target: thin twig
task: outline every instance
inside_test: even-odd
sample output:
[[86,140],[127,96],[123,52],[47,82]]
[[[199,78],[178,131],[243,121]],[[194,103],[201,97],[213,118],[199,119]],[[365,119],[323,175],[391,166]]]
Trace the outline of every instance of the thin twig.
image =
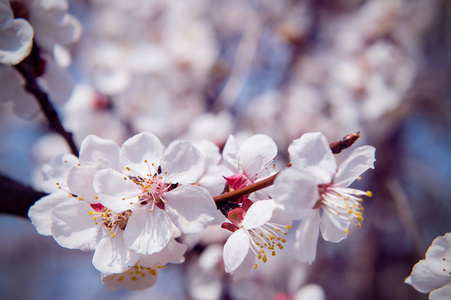
[[25,80],[25,84],[24,86],[27,91],[35,96],[43,112],[51,126],[58,133],[65,139],[70,147],[71,151],[74,155],[78,156],[78,150],[76,146],[71,133],[66,131],[62,125],[57,114],[57,113],[49,99],[48,95],[41,89],[37,82],[35,74],[33,68],[30,64],[27,58],[20,63],[14,66],[18,70]]

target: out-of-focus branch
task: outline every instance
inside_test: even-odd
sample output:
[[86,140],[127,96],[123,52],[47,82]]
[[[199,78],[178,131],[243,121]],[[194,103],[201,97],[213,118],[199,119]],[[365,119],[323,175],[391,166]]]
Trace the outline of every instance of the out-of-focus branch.
[[[14,66],[22,75],[26,82],[24,86],[27,91],[35,96],[42,110],[51,126],[57,132],[66,140],[70,147],[71,151],[74,155],[78,156],[78,150],[76,146],[71,133],[66,131],[62,125],[57,114],[57,113],[49,99],[48,95],[41,89],[37,82],[36,77],[40,75],[36,75],[36,58],[32,57],[33,53],[35,53],[39,50],[36,50],[31,53],[29,57],[25,58],[22,62]],[[44,67],[40,66],[42,68]]]
[[45,193],[37,191],[14,180],[1,174],[0,175],[0,213],[10,214],[23,217],[27,217],[27,213],[30,207],[38,200],[46,195]]

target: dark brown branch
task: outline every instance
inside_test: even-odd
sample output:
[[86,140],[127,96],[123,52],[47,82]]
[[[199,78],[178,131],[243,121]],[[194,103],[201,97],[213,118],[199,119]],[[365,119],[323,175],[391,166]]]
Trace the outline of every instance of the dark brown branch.
[[[274,184],[274,180],[281,171],[267,178],[245,187],[241,189],[219,195],[213,198],[218,208],[222,205],[228,202],[234,202],[240,197],[265,188]],[[337,154],[353,145],[357,140],[360,136],[360,132],[347,135],[339,141],[328,144],[333,154]],[[287,166],[287,168],[291,166],[291,162]]]
[[[36,67],[34,63],[37,60],[30,56],[28,57],[18,64],[14,66],[22,75],[26,82],[24,86],[27,91],[35,96],[38,102],[48,121],[53,129],[61,135],[67,142],[71,150],[74,155],[78,156],[78,150],[76,146],[71,133],[66,131],[62,125],[58,117],[57,113],[49,99],[48,95],[44,92],[42,90],[38,84],[36,78]],[[38,66],[42,68],[42,63]]]
[[28,210],[35,202],[46,195],[46,194],[42,192],[36,191],[30,187],[23,185],[20,183],[1,174],[0,175],[0,196],[1,202],[0,209],[0,213],[10,214],[23,217],[27,217]]

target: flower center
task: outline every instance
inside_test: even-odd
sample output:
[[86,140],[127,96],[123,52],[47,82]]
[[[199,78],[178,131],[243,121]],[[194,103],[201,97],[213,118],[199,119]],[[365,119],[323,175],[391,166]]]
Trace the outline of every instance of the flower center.
[[342,229],[346,233],[348,233],[348,229],[344,227],[339,220],[346,221],[343,223],[352,222],[355,217],[358,221],[358,225],[359,229],[363,220],[362,214],[364,209],[362,205],[363,200],[361,196],[371,197],[372,195],[371,191],[366,191],[345,187],[335,186],[332,184],[320,184],[319,186],[320,200],[315,204],[314,208],[321,208],[335,216],[336,216],[336,219],[330,218],[336,227]]
[[92,206],[95,211],[89,211],[89,215],[94,215],[93,218],[95,225],[102,223],[107,229],[110,233],[112,239],[119,229],[124,230],[127,224],[128,219],[132,213],[131,211],[127,211],[119,213],[114,212],[100,204],[94,204],[90,206]]
[[[257,255],[257,259],[263,261],[263,263],[266,263],[268,258],[267,255],[267,250],[272,256],[276,256],[276,247],[282,250],[283,248],[283,243],[286,243],[286,239],[283,237],[287,235],[287,230],[291,229],[290,225],[285,226],[280,224],[272,223],[268,222],[262,226],[248,230],[247,232],[251,241],[251,248],[253,252]],[[255,264],[254,269],[257,269],[257,264]]]

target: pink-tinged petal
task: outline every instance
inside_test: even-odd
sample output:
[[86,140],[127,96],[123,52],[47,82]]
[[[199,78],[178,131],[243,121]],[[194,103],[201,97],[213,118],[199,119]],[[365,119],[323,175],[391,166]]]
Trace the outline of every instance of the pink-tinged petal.
[[188,234],[197,233],[205,229],[214,219],[217,208],[211,195],[203,188],[197,186],[187,185],[183,185],[165,194],[164,198],[167,202],[165,206],[165,209],[172,221],[183,233]]
[[43,190],[48,193],[57,192],[55,191],[61,190],[65,192],[69,192],[67,186],[67,177],[69,172],[72,167],[78,165],[78,158],[71,154],[60,154],[51,159],[51,160],[42,167],[41,182],[41,186]]
[[124,167],[128,167],[132,170],[130,175],[139,175],[144,176],[148,174],[152,175],[156,173],[160,164],[161,158],[163,155],[163,146],[156,136],[149,132],[143,132],[130,138],[124,142],[120,150],[120,160]]
[[[238,207],[232,210],[227,214],[227,218],[236,226],[234,227],[241,227],[241,225],[244,219],[246,213],[244,209],[240,207]],[[230,228],[230,226],[226,225],[224,226],[226,226]]]
[[257,174],[264,170],[270,162],[274,159],[277,154],[277,147],[274,141],[268,136],[262,134],[258,134],[249,138],[241,145],[237,155],[238,163],[242,171],[247,175],[253,180],[257,177]]
[[138,253],[149,255],[160,251],[166,247],[171,238],[172,228],[172,224],[169,218],[165,212],[156,207],[150,213],[150,206],[148,205],[139,209],[134,210],[129,220],[125,229],[125,242],[128,247]]
[[271,218],[274,210],[277,206],[273,200],[263,200],[257,202],[250,206],[246,213],[245,217],[242,224],[247,230],[255,228],[263,225],[268,222]]
[[337,216],[326,210],[325,210],[322,216],[320,229],[321,229],[323,239],[327,241],[332,242],[338,243],[339,242],[347,237],[347,230],[349,226],[350,222],[348,219],[344,219]]
[[299,261],[303,262],[307,262],[311,264],[316,258],[317,240],[318,242],[319,228],[321,219],[319,213],[319,211],[315,209],[303,220],[297,229],[295,234],[296,238],[296,241],[294,245],[294,252],[295,256]]
[[79,154],[81,164],[92,163],[102,168],[116,168],[119,162],[119,147],[114,141],[100,138],[94,135],[90,135],[85,138],[81,144],[80,149],[80,156]]
[[33,34],[34,34],[32,27],[26,20],[19,18],[13,20],[9,27],[5,29],[0,31],[0,63],[9,65],[13,65],[17,64],[27,57],[31,50]]
[[31,206],[28,212],[28,216],[34,226],[39,234],[48,236],[52,235],[51,230],[51,214],[57,205],[69,200],[74,200],[65,193],[61,192],[56,192],[42,198],[36,202],[33,206]]
[[51,218],[52,225],[51,228],[52,234],[57,243],[63,247],[71,249],[79,249],[84,251],[93,250],[96,248],[100,229],[102,225],[101,223],[95,224],[96,223],[92,216],[89,212],[94,211],[90,205],[86,202],[74,199],[73,201],[66,201],[57,206],[53,211]]
[[128,273],[124,272],[119,274],[102,274],[102,282],[108,290],[116,290],[122,287],[124,287],[132,291],[136,291],[141,290],[152,287],[155,283],[157,279],[158,273],[158,268],[152,268],[139,270],[141,274],[135,274],[135,270],[133,266]]
[[340,185],[344,187],[347,187],[369,168],[374,169],[375,155],[375,148],[371,146],[362,146],[354,150],[346,160],[341,163],[335,176],[333,180],[335,185]]
[[326,137],[320,133],[306,133],[298,139],[294,140],[288,149],[290,155],[290,159],[293,165],[304,170],[314,176],[319,184],[324,183],[329,183],[336,171],[337,167],[335,159],[329,147]]
[[444,286],[443,287],[433,291],[429,294],[429,299],[434,300],[449,300],[451,296],[451,283],[449,283]]
[[300,219],[306,216],[320,198],[316,181],[306,172],[293,166],[284,171],[276,177],[273,192],[275,201],[279,203],[283,208],[287,215],[295,219]]
[[99,202],[103,205],[112,210],[119,213],[130,209],[139,208],[140,206],[139,197],[142,192],[140,187],[123,174],[112,169],[107,169],[98,171],[94,177],[93,185],[94,189],[98,194]]
[[228,239],[224,246],[223,254],[223,258],[226,272],[231,273],[237,270],[237,269],[243,262],[250,251],[250,246],[249,237],[244,229],[240,229],[233,233]]
[[93,182],[95,174],[98,172],[98,167],[91,165],[87,165],[83,166],[74,166],[69,172],[67,179],[67,184],[70,191],[80,197],[85,201],[94,204],[99,202],[98,198],[96,200],[97,194],[93,187]]
[[118,230],[113,239],[105,228],[102,228],[103,232],[102,236],[96,248],[92,261],[95,268],[101,272],[110,274],[115,273],[121,273],[127,270],[138,261],[138,257],[135,253],[134,256],[127,248],[124,242],[124,233],[122,230]]
[[316,284],[308,284],[303,286],[297,291],[295,295],[294,300],[326,300],[326,295],[324,290],[320,285]]
[[446,276],[440,276],[432,272],[426,260],[420,260],[413,268],[410,278],[412,286],[417,290],[422,293],[428,293],[432,291],[442,287],[450,282],[450,278]]
[[163,175],[166,177],[165,181],[170,182],[184,184],[196,182],[202,175],[204,171],[204,158],[201,152],[189,142],[185,141],[175,141],[168,146],[163,155],[161,168],[164,173]]
[[243,261],[232,274],[233,274],[233,280],[237,280],[248,274],[254,267],[255,265],[255,255],[252,251],[248,251],[247,255],[246,256]]
[[229,136],[224,147],[222,154],[224,162],[225,165],[231,170],[235,173],[239,172],[238,165],[238,161],[237,157],[238,153],[238,146],[235,139],[233,135],[229,135]]

